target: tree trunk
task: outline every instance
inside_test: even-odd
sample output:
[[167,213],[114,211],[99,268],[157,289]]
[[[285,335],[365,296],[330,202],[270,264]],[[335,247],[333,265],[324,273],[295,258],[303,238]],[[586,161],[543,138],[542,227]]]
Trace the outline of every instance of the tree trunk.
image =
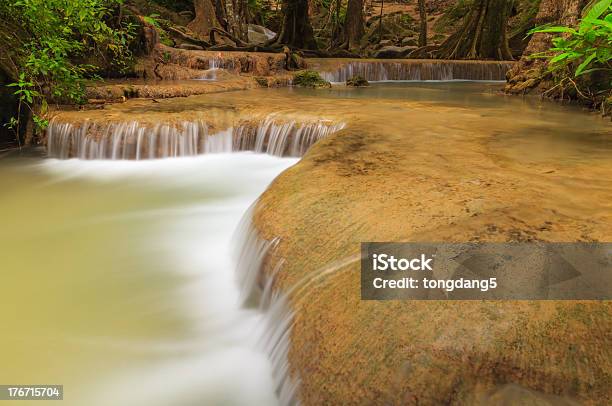
[[378,42],[380,43],[382,40],[382,36],[383,18],[384,0],[381,0],[380,12],[379,16],[378,35]]
[[194,0],[195,17],[193,21],[188,24],[188,28],[195,33],[201,36],[208,37],[211,29],[215,27],[219,28],[220,26],[217,19],[215,8],[212,0]]
[[[589,2],[586,0],[543,0],[540,4],[540,8],[535,20],[535,26],[540,26],[546,24],[551,24],[567,26],[576,26],[583,10]],[[553,36],[549,34],[539,33],[532,37],[525,51],[524,55],[529,55],[547,50],[552,44],[551,40]],[[527,58],[523,57],[520,62]]]
[[227,10],[225,0],[214,0],[215,10],[217,20],[223,30],[228,31],[230,30],[228,21]]
[[349,50],[361,47],[360,46],[360,42],[364,34],[363,0],[348,0],[348,3],[346,15],[345,31],[346,35],[346,45]]
[[422,47],[427,46],[427,16],[425,4],[425,0],[420,0],[418,1],[420,20],[420,25],[419,46]]
[[446,59],[480,59],[513,60],[508,44],[507,33],[507,24],[513,1],[501,0],[475,0],[460,29],[443,43],[437,53],[438,57]]
[[230,28],[229,30],[232,34],[243,42],[248,43],[248,9],[247,0],[231,0],[230,7],[228,11],[228,15]]
[[308,15],[308,0],[282,0],[283,14],[283,21],[281,30],[276,41],[279,44],[284,44],[294,48],[313,49],[317,48],[312,27]]
[[[546,62],[542,59],[531,59],[530,55],[548,50],[552,45],[552,34],[536,33],[531,39],[523,55],[517,64],[512,68],[508,74],[508,83],[505,90],[510,93],[526,93],[535,88],[540,86],[547,75]],[[539,11],[535,20],[535,26],[550,24],[575,27],[585,7],[589,4],[589,0],[541,0]],[[541,91],[546,91],[550,85],[546,85],[541,86]]]

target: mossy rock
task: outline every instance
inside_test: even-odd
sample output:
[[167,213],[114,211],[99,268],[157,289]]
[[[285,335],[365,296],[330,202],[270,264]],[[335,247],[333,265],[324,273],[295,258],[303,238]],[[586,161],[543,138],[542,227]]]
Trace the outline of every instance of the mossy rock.
[[269,82],[267,78],[265,77],[259,76],[254,77],[254,78],[258,85],[262,87],[269,87]]
[[318,88],[327,88],[332,87],[330,83],[322,78],[318,72],[309,70],[305,70],[296,73],[293,78],[293,85],[301,87]]
[[346,81],[346,86],[357,87],[364,87],[369,86],[369,82],[363,77],[358,75],[352,77]]

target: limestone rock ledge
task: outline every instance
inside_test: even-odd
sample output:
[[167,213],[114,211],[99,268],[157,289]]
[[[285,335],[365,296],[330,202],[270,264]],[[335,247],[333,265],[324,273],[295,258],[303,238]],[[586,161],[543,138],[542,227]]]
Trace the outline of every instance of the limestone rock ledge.
[[[355,117],[346,129],[316,144],[298,164],[281,174],[259,200],[254,213],[254,224],[264,239],[280,238],[280,243],[267,260],[263,272],[274,276],[276,289],[292,293],[291,302],[295,314],[289,359],[293,376],[301,379],[300,398],[304,405],[337,404],[376,405],[488,404],[485,400],[536,393],[538,399],[557,399],[548,404],[577,401],[587,405],[610,403],[612,396],[612,305],[608,302],[467,301],[463,302],[425,301],[360,301],[359,244],[363,241],[574,241],[586,239],[609,241],[612,237],[608,218],[581,212],[581,204],[559,205],[565,198],[558,181],[542,178],[487,154],[487,138],[476,130],[464,138],[456,132],[442,141],[426,131],[412,131],[409,137],[387,125],[384,132],[367,120]],[[440,119],[440,114],[416,107],[404,120],[415,128],[424,120],[431,129]],[[453,111],[444,112],[446,122],[454,122]],[[278,273],[272,273],[281,259],[284,263]],[[506,385],[517,385],[521,390],[505,390]],[[557,175],[571,177],[569,169]]]

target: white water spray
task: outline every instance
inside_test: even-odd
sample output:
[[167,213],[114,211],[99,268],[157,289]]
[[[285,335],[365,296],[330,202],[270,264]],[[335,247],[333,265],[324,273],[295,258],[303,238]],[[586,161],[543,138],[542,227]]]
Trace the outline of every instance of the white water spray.
[[[191,321],[188,335],[173,339],[124,341],[119,333],[100,342],[100,337],[74,337],[78,345],[99,346],[101,351],[125,353],[134,352],[151,355],[141,362],[127,363],[107,377],[95,375],[95,381],[85,384],[79,393],[72,392],[67,404],[151,406],[220,404],[233,405],[267,404],[296,405],[297,382],[290,379],[287,356],[292,315],[282,298],[271,294],[264,307],[259,297],[245,303],[245,289],[255,281],[245,281],[238,269],[247,266],[258,273],[266,252],[273,244],[249,237],[250,206],[272,180],[283,170],[297,162],[296,158],[280,158],[267,155],[243,152],[234,154],[213,154],[187,158],[140,161],[112,161],[48,160],[43,163],[44,168],[60,181],[101,182],[119,193],[127,186],[162,191],[167,188],[171,195],[191,194],[197,191],[205,197],[187,205],[180,200],[153,210],[122,213],[120,217],[97,220],[101,223],[110,222],[118,224],[134,221],[159,224],[160,233],[140,235],[141,243],[157,252],[172,265],[166,271],[180,274],[186,283],[178,287],[167,286],[167,293],[177,297],[177,307],[187,312],[183,317]],[[232,237],[249,239],[251,249],[232,251]],[[131,232],[139,235],[137,226]]]
[[[223,299],[197,304],[197,308],[214,308],[203,317],[221,317],[217,324],[230,324],[234,327],[215,332],[221,341],[234,330],[238,336],[249,337],[237,348],[228,349],[225,358],[217,354],[226,350],[218,349],[185,363],[170,364],[145,375],[137,371],[120,376],[120,380],[101,386],[100,391],[112,393],[134,393],[129,399],[130,404],[153,404],[176,404],[177,399],[183,399],[179,383],[157,389],[146,395],[140,386],[158,386],[157,382],[166,379],[169,373],[187,375],[187,381],[182,385],[197,385],[197,380],[191,373],[211,363],[219,363],[221,371],[231,371],[225,365],[239,353],[257,366],[254,370],[261,375],[268,368],[273,395],[281,405],[298,404],[299,379],[290,377],[288,355],[293,314],[284,295],[273,290],[273,278],[263,276],[261,269],[269,251],[278,242],[261,240],[251,225],[250,209],[235,234],[239,249],[234,252],[235,264],[229,266],[226,259],[212,262],[217,272],[234,268],[240,289],[231,294],[226,280],[217,282],[208,275],[206,284],[193,283],[194,296],[217,297],[220,291],[226,291]],[[187,159],[185,165],[193,159],[203,159],[221,163],[231,155],[213,155],[217,153],[252,151],[260,154],[239,155],[242,163],[246,156],[266,157],[262,154],[280,156],[302,156],[314,143],[343,128],[345,124],[322,120],[303,122],[282,119],[275,115],[271,115],[260,121],[246,121],[224,131],[209,135],[205,122],[186,122],[176,127],[161,124],[150,129],[135,122],[117,124],[101,127],[88,123],[76,127],[69,124],[51,123],[48,134],[49,154],[61,158],[77,156],[83,159],[140,160],[155,158],[207,154],[201,158]],[[184,221],[191,227],[202,217],[202,227],[195,228],[191,238],[183,226],[172,241],[191,241],[175,252],[190,272],[212,268],[206,257],[233,258],[228,251],[227,230],[236,229],[237,222],[231,225],[229,219],[246,210],[242,203],[224,202],[222,211],[213,209],[215,219],[223,218],[225,210],[231,211],[223,225],[213,226],[217,231],[210,235],[210,226],[218,221],[206,216],[210,209],[189,211]],[[163,177],[173,177],[171,168],[184,160],[149,160],[141,163],[101,161],[86,163],[80,160],[55,161],[59,167],[77,165],[80,169],[67,172],[110,179],[114,177],[133,176],[135,169],[140,176],[156,174],[156,181],[160,181],[160,169],[165,168]],[[245,404],[240,392],[230,395],[220,389],[216,396],[227,397],[226,404]],[[225,170],[193,170],[215,178],[222,174],[216,182],[226,183]],[[200,373],[205,382],[203,390],[215,393],[206,383],[207,375]],[[262,381],[263,393],[256,394],[265,398],[268,384]],[[268,366],[261,363],[256,354],[264,355]],[[229,320],[242,319],[238,328]],[[203,235],[212,236],[214,241],[203,241]],[[181,211],[172,211],[165,214],[180,215]],[[198,250],[210,253],[193,256]],[[231,174],[237,171],[233,168],[226,171]],[[254,199],[260,193],[248,195]],[[269,182],[275,175],[264,178]]]
[[484,62],[456,61],[426,61],[406,60],[404,61],[357,61],[343,62],[336,68],[332,69],[320,68],[322,77],[326,80],[334,83],[343,82],[355,76],[361,76],[370,81],[444,81],[461,80],[484,81],[500,81],[505,80],[505,76],[508,70],[513,66],[513,62]]
[[131,122],[103,125],[85,122],[79,126],[71,124],[52,121],[47,131],[48,156],[63,159],[75,157],[81,159],[89,159],[136,160],[188,156],[210,153],[225,153],[241,151],[251,151],[273,155],[298,157],[303,155],[314,143],[345,127],[345,123],[335,123],[331,121],[318,119],[304,122],[283,119],[274,115],[269,115],[265,119],[254,122],[242,122],[231,128],[210,135],[205,121],[184,122],[177,126],[162,124],[151,127],[144,126],[135,121]]

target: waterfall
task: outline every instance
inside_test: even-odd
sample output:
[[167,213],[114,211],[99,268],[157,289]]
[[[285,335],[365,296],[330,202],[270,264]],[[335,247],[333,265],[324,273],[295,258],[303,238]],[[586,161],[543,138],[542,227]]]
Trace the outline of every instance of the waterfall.
[[184,122],[176,126],[161,124],[151,127],[145,126],[136,121],[125,123],[102,125],[86,122],[79,126],[52,120],[47,131],[48,156],[61,159],[75,158],[84,159],[124,159],[136,160],[188,156],[209,153],[226,153],[240,151],[251,151],[278,156],[302,156],[314,143],[345,127],[345,123],[337,123],[319,119],[308,122],[278,119],[276,115],[269,115],[265,119],[254,122],[245,120],[230,128],[210,135],[207,124],[202,121]]
[[217,57],[213,57],[208,60],[208,69],[204,73],[200,80],[215,81],[217,80],[217,71],[220,69],[227,69],[234,70],[234,65],[233,60],[225,60],[219,56]]
[[196,80],[213,81],[217,81],[217,71],[221,69],[231,70],[235,70],[235,64],[233,59],[224,59],[220,53],[219,55],[206,59],[204,65],[199,68],[204,70],[203,75]]
[[211,70],[225,69],[232,70],[236,67],[233,59],[223,58],[221,54],[208,59],[208,69]]
[[284,406],[299,404],[297,394],[299,386],[299,380],[291,377],[288,358],[291,329],[293,322],[293,314],[288,300],[288,296],[273,289],[273,283],[274,277],[282,266],[282,262],[277,263],[270,277],[261,271],[270,251],[278,244],[278,238],[267,241],[261,238],[252,224],[252,216],[256,201],[245,214],[235,234],[234,255],[237,259],[237,277],[243,300],[247,303],[258,305],[260,310],[264,315],[264,323],[258,333],[258,344],[261,350],[267,354],[272,364],[272,371],[279,403]]
[[316,142],[344,128],[346,123],[335,123],[325,120],[321,120],[305,123],[299,123],[293,120],[291,121],[279,122],[275,119],[275,115],[269,115],[262,121],[254,125],[250,123],[244,123],[235,128],[233,135],[233,148],[237,151],[251,151],[278,156],[284,156],[301,157]]
[[[362,261],[361,252],[330,262],[324,267],[311,272],[284,291],[274,290],[274,281],[284,263],[283,258],[272,264],[266,264],[280,240],[276,238],[269,240],[261,238],[252,221],[256,200],[245,214],[234,236],[234,256],[237,260],[236,271],[243,305],[258,305],[264,316],[265,323],[258,336],[261,349],[267,354],[272,363],[274,380],[277,386],[276,390],[281,405],[292,405],[299,404],[298,393],[300,382],[299,377],[291,376],[288,358],[294,314],[293,310],[309,299],[312,286],[330,275],[349,269],[348,265]],[[262,272],[265,265],[272,271],[267,273]],[[293,298],[290,304],[289,297]]]
[[434,81],[469,80],[490,81],[500,81],[505,80],[506,73],[513,66],[512,62],[453,61],[415,60],[406,60],[396,61],[358,61],[340,62],[338,66],[329,67],[328,63],[322,62],[320,66],[315,66],[325,80],[332,82],[343,82],[352,77],[358,75],[370,81]]

